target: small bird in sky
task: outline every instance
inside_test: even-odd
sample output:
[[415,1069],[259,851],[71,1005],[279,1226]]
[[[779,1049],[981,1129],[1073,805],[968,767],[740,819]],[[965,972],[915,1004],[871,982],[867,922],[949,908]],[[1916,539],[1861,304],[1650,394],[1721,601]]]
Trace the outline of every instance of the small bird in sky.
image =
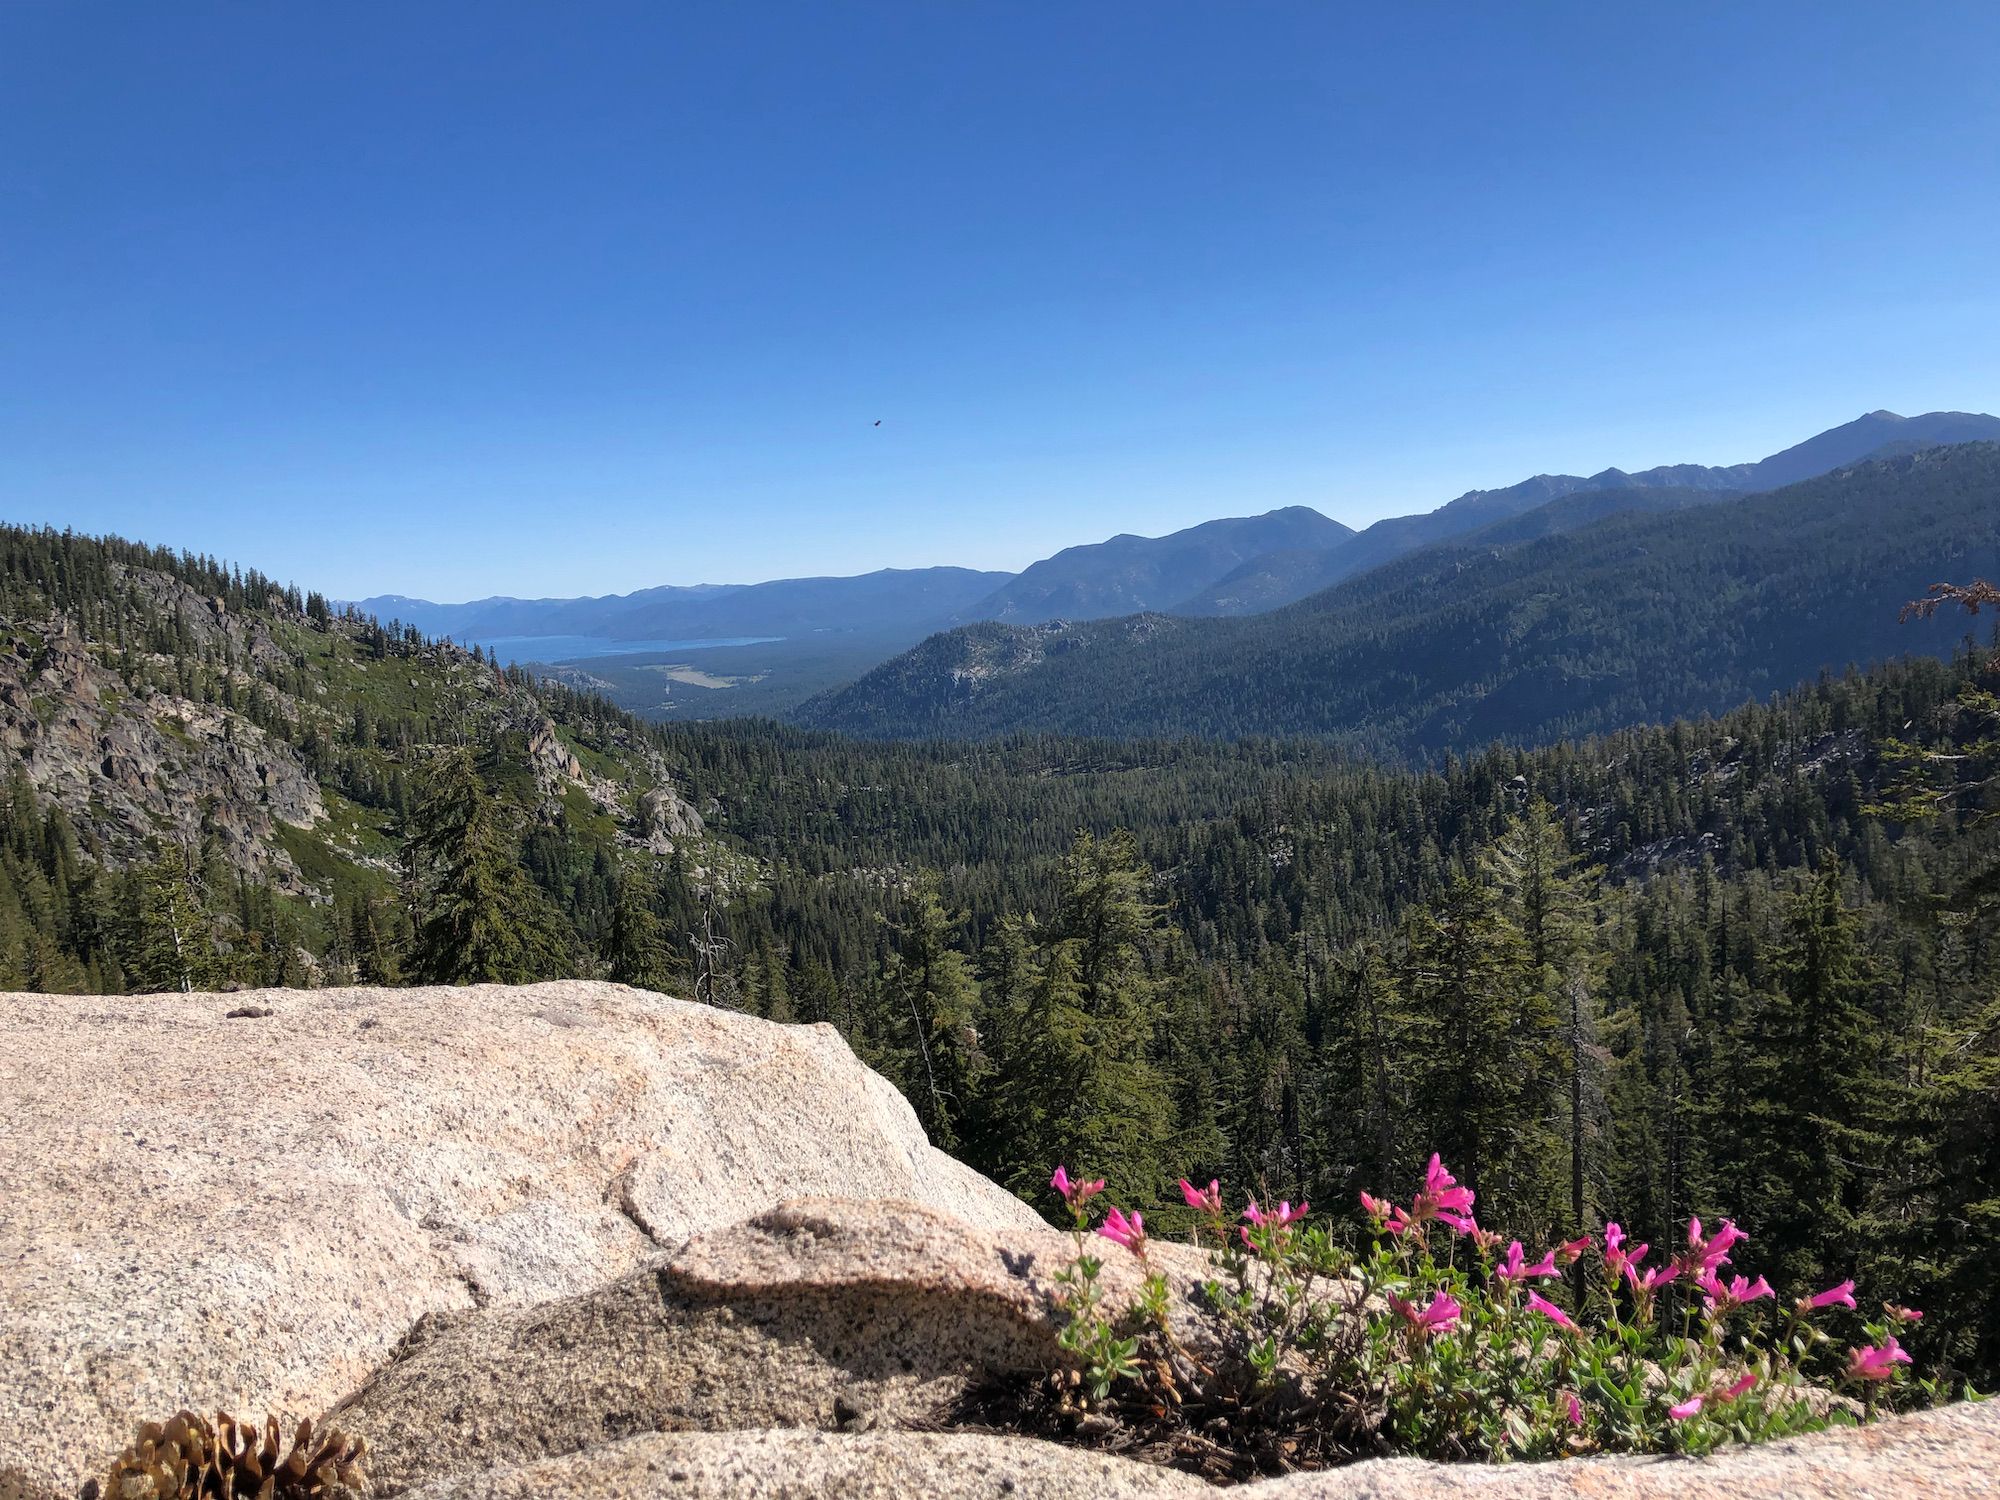
[[873,424],[876,427],[880,427],[882,423],[881,419],[876,419]]

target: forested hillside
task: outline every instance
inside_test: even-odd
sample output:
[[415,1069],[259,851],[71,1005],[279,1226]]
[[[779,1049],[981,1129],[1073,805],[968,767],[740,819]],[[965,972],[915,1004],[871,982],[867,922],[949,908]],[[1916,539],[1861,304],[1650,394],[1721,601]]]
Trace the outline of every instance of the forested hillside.
[[[1759,1238],[1759,1265],[1832,1280],[1856,1270],[1937,1316],[1930,1353],[1988,1377],[2000,1368],[2000,1304],[1984,1267],[2000,1246],[2000,1011],[1991,980],[2000,838],[1988,821],[2000,712],[1994,656],[1983,652],[1824,682],[1769,706],[1553,750],[1489,752],[1422,776],[1298,759],[1276,746],[1117,748],[1052,741],[878,749],[776,735],[676,736],[695,786],[764,784],[754,839],[817,853],[834,868],[779,872],[764,899],[732,912],[737,1003],[777,1016],[831,1020],[908,1093],[933,1136],[1032,1197],[1050,1160],[1082,1161],[1171,1225],[1176,1175],[1262,1183],[1271,1195],[1339,1204],[1369,1184],[1409,1180],[1432,1148],[1468,1165],[1491,1221],[1549,1236],[1617,1216],[1635,1236],[1661,1243],[1688,1214],[1734,1213]],[[1257,770],[1228,817],[1188,818],[1207,799],[1211,752]],[[1039,759],[1048,790],[1016,789]]]
[[1433,1149],[1480,1186],[1482,1218],[1525,1235],[1597,1224],[1607,1213],[1659,1244],[1687,1212],[1735,1214],[1773,1278],[1853,1274],[1927,1310],[1925,1359],[2000,1374],[2000,1013],[1991,978],[2000,836],[1989,819],[2000,762],[2000,664],[1984,649],[1815,682],[1767,706],[1539,750],[1495,748],[1418,773],[1367,764],[1324,742],[1009,740],[875,745],[764,724],[659,727],[204,560],[41,532],[0,532],[7,796],[0,800],[0,985],[32,989],[171,989],[201,985],[609,976],[783,1020],[829,1020],[907,1093],[934,1139],[1034,1198],[1055,1159],[1103,1172],[1127,1202],[1160,1204],[1181,1172],[1337,1205],[1360,1187],[1407,1181]]
[[[513,978],[533,967],[586,965],[606,940],[618,861],[699,842],[700,818],[681,801],[658,751],[632,723],[465,652],[332,610],[325,599],[204,558],[56,532],[0,528],[0,748],[6,752],[8,853],[0,912],[0,983],[29,988],[144,989],[446,974]],[[496,895],[517,931],[432,931],[457,952],[423,951],[419,928],[473,892]],[[565,890],[558,911],[522,879],[523,867]]]
[[863,735],[960,737],[1028,731],[1094,734],[1325,735],[1363,752],[1415,758],[1500,740],[1531,744],[1684,714],[1714,712],[1781,690],[1821,669],[1913,651],[1948,652],[1956,636],[1948,624],[1897,625],[1897,604],[1938,579],[2000,570],[2000,446],[1983,442],[1865,464],[1761,496],[1657,514],[1619,514],[1563,535],[1480,540],[1428,549],[1284,609],[1247,619],[1188,620],[1154,616],[1069,626],[973,626],[938,636],[796,712],[801,722]]

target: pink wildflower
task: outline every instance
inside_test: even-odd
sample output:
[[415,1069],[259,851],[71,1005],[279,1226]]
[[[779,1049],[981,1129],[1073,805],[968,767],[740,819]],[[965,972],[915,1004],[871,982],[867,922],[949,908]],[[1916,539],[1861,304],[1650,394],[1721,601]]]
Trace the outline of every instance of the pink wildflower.
[[1442,1165],[1440,1156],[1434,1152],[1426,1169],[1425,1187],[1417,1201],[1420,1211],[1416,1216],[1420,1219],[1429,1217],[1441,1210],[1468,1212],[1472,1209],[1476,1194],[1470,1189],[1459,1185],[1456,1178]]
[[1576,1327],[1572,1319],[1563,1310],[1531,1290],[1528,1294],[1526,1306],[1531,1310],[1540,1313],[1561,1327],[1571,1329]]
[[1653,1268],[1642,1273],[1638,1271],[1636,1261],[1627,1261],[1622,1271],[1634,1295],[1649,1300],[1659,1288],[1674,1281],[1680,1275],[1680,1267],[1675,1263],[1667,1263]]
[[1800,1299],[1798,1306],[1800,1313],[1818,1310],[1837,1304],[1853,1309],[1857,1306],[1853,1294],[1855,1283],[1850,1279],[1810,1297]]
[[1145,1243],[1145,1235],[1142,1215],[1135,1211],[1128,1216],[1120,1209],[1114,1206],[1110,1211],[1104,1224],[1097,1231],[1099,1235],[1125,1247],[1135,1254],[1142,1254]]
[[1438,1221],[1460,1234],[1467,1236],[1477,1236],[1481,1231],[1472,1216],[1440,1211],[1437,1216]]
[[1749,1236],[1731,1220],[1725,1219],[1721,1227],[1709,1241],[1706,1254],[1713,1257],[1724,1257],[1734,1244],[1748,1240]]
[[1906,1324],[1912,1324],[1921,1320],[1923,1316],[1922,1311],[1885,1303],[1884,1308],[1886,1314],[1893,1321]]
[[1735,1244],[1750,1238],[1730,1220],[1725,1220],[1713,1236],[1703,1238],[1700,1218],[1691,1218],[1688,1227],[1688,1251],[1678,1259],[1684,1270],[1699,1280],[1703,1275],[1710,1275],[1730,1262],[1729,1250]]
[[[1241,1217],[1256,1227],[1269,1230],[1281,1238],[1290,1223],[1304,1216],[1310,1206],[1303,1201],[1295,1210],[1287,1200],[1274,1208],[1262,1208],[1253,1197]],[[1253,1251],[1258,1249],[1248,1227],[1239,1228],[1239,1234],[1245,1247]],[[1393,1224],[1388,1226],[1391,1233],[1399,1233],[1399,1229]]]
[[1604,1229],[1604,1269],[1614,1276],[1628,1271],[1646,1258],[1646,1253],[1653,1248],[1648,1244],[1637,1244],[1628,1250],[1623,1246],[1627,1235],[1615,1224],[1605,1224]]
[[1179,1184],[1188,1207],[1207,1212],[1212,1215],[1220,1215],[1222,1206],[1219,1180],[1212,1179],[1206,1190],[1197,1190],[1187,1179],[1183,1178]]
[[1051,1179],[1051,1185],[1072,1208],[1077,1207],[1105,1189],[1105,1179],[1083,1182],[1072,1179],[1064,1166],[1058,1165]]
[[1761,1274],[1753,1283],[1740,1275],[1733,1277],[1731,1282],[1725,1286],[1714,1272],[1710,1271],[1697,1280],[1697,1284],[1704,1295],[1706,1307],[1712,1315],[1722,1316],[1737,1307],[1762,1298],[1775,1296],[1773,1290]]
[[1391,1309],[1413,1330],[1426,1335],[1433,1331],[1449,1329],[1462,1313],[1462,1306],[1446,1292],[1436,1293],[1427,1306],[1419,1310],[1412,1302],[1397,1296],[1390,1296]]
[[1572,1392],[1565,1392],[1565,1398],[1567,1413],[1567,1420],[1572,1427],[1582,1427],[1584,1423],[1584,1415],[1582,1406],[1578,1397]]
[[1593,1247],[1594,1243],[1593,1237],[1586,1234],[1563,1244],[1557,1247],[1554,1253],[1559,1263],[1566,1266],[1572,1264]]
[[1389,1218],[1394,1211],[1394,1205],[1388,1200],[1375,1198],[1363,1189],[1358,1196],[1365,1212],[1379,1224]]
[[1723,1391],[1695,1395],[1668,1410],[1669,1418],[1678,1421],[1687,1420],[1703,1410],[1707,1404],[1732,1401],[1744,1394],[1755,1384],[1757,1377],[1753,1371],[1745,1374]]
[[1518,1282],[1533,1278],[1551,1278],[1558,1274],[1554,1261],[1554,1251],[1550,1252],[1540,1261],[1532,1265],[1526,1264],[1521,1244],[1517,1239],[1509,1243],[1505,1263],[1496,1269],[1495,1275],[1505,1280]]
[[1901,1349],[1896,1338],[1891,1336],[1880,1346],[1855,1348],[1851,1350],[1846,1373],[1848,1378],[1871,1383],[1886,1381],[1892,1376],[1894,1364],[1911,1364],[1910,1356]]

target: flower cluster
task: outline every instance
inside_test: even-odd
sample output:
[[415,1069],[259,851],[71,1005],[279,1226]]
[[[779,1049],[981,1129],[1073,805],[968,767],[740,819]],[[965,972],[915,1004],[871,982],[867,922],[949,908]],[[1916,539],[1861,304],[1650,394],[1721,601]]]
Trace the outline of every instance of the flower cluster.
[[[1194,1360],[1173,1336],[1164,1281],[1150,1266],[1148,1233],[1141,1214],[1112,1205],[1093,1232],[1139,1258],[1148,1270],[1139,1318],[1110,1319],[1095,1288],[1101,1264],[1084,1249],[1103,1181],[1079,1181],[1059,1167],[1051,1183],[1070,1211],[1079,1248],[1064,1343],[1084,1357],[1089,1389],[1101,1396],[1131,1381],[1143,1386],[1136,1405],[1158,1416],[1199,1390],[1207,1401],[1233,1400],[1242,1412],[1381,1413],[1368,1445],[1447,1458],[1548,1457],[1595,1451],[1702,1452],[1729,1438],[1759,1438],[1812,1430],[1855,1410],[1868,1417],[1912,1363],[1894,1333],[1922,1315],[1894,1306],[1840,1357],[1823,1318],[1858,1308],[1851,1279],[1781,1304],[1767,1278],[1736,1269],[1733,1260],[1751,1236],[1727,1218],[1712,1230],[1691,1218],[1680,1251],[1657,1261],[1615,1221],[1533,1253],[1476,1220],[1477,1195],[1433,1155],[1407,1205],[1364,1192],[1359,1197],[1371,1235],[1361,1254],[1341,1250],[1325,1227],[1306,1224],[1309,1204],[1250,1199],[1232,1216],[1219,1181],[1178,1183],[1217,1274],[1202,1287],[1202,1312],[1221,1329],[1226,1358]],[[1856,1398],[1846,1408],[1831,1394],[1843,1387]]]

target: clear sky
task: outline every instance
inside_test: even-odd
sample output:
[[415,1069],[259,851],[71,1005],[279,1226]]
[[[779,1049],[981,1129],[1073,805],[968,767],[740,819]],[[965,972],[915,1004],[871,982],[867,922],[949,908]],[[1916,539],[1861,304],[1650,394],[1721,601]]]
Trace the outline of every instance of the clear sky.
[[1873,407],[2000,409],[2000,4],[1293,4],[847,4],[16,4],[0,7],[0,514],[210,550],[338,595],[568,594],[949,562],[1011,569],[1067,544],[1302,502],[1356,524],[1539,472],[1752,459]]

